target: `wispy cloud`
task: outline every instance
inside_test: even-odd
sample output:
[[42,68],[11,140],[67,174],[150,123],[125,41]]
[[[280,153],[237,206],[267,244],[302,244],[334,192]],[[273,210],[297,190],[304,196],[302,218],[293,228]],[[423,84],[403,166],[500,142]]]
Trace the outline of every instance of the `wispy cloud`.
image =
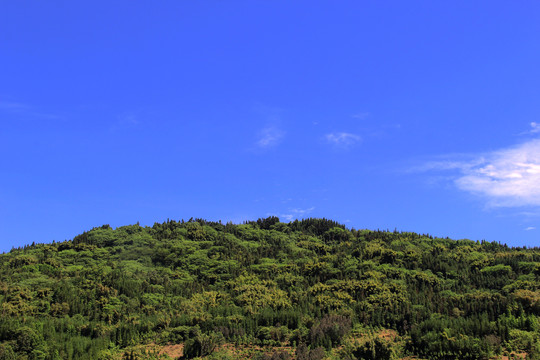
[[127,113],[123,114],[118,117],[119,123],[126,125],[136,125],[140,123],[140,121],[137,115],[133,113]]
[[13,102],[0,102],[0,109],[5,110],[19,110],[27,108],[27,106],[21,103]]
[[531,122],[530,125],[531,126],[530,133],[536,134],[534,133],[540,133],[540,123],[535,122]]
[[264,128],[260,131],[258,139],[256,143],[260,148],[269,148],[278,145],[282,140],[285,134],[285,132],[274,126],[270,126]]
[[16,114],[20,116],[32,117],[33,118],[53,119],[57,119],[61,118],[58,115],[42,112],[27,104],[22,103],[18,102],[6,101],[0,101],[0,111],[12,114]]
[[282,141],[286,134],[281,125],[282,123],[281,117],[283,112],[286,111],[282,108],[269,106],[258,102],[253,109],[261,119],[263,125],[259,129],[255,136],[255,146],[260,149],[268,149],[279,145]]
[[449,159],[442,161],[433,161],[423,165],[422,171],[446,170],[455,172],[452,178],[454,183],[459,189],[484,197],[490,206],[507,207],[530,206],[540,206],[540,139],[534,139],[513,147],[482,154],[463,156],[459,159]]
[[360,119],[362,120],[367,118],[371,115],[370,114],[369,112],[362,112],[355,114],[350,117]]
[[293,209],[289,209],[286,214],[280,214],[280,217],[288,221],[292,221],[293,219],[302,218],[309,214],[310,213],[316,208],[314,207],[310,207],[312,208],[302,209],[297,208]]
[[108,130],[112,133],[125,131],[129,129],[136,129],[142,124],[140,111],[135,111],[131,112],[125,112],[118,115],[114,121],[111,121],[111,124]]
[[523,230],[528,231],[535,230],[537,228],[535,227],[530,226],[526,228]]
[[540,132],[540,123],[535,122],[531,122],[529,123],[530,127],[529,129],[518,134],[519,135],[524,135],[539,134]]
[[351,146],[361,141],[361,137],[355,134],[344,132],[333,132],[335,133],[330,133],[325,135],[325,140],[326,138],[327,142],[332,144],[338,146],[346,147]]

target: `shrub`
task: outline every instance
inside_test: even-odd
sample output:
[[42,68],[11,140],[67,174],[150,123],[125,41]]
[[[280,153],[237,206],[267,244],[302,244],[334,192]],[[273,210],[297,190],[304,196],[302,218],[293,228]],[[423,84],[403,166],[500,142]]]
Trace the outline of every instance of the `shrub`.
[[0,344],[0,360],[16,360],[16,356],[15,353],[12,348],[9,344]]
[[391,360],[393,351],[392,350],[391,344],[387,341],[377,337],[375,337],[363,343],[348,349],[344,349],[343,357],[346,359],[354,359],[377,360]]
[[310,331],[310,338],[312,346],[322,346],[328,349],[340,344],[342,337],[350,331],[352,325],[350,318],[339,315],[327,315],[322,318],[320,322],[312,327]]
[[215,333],[208,334],[199,334],[185,342],[184,351],[184,358],[189,359],[199,357],[203,357],[212,354],[222,341],[222,336]]
[[325,353],[324,349],[322,347],[318,347],[314,349],[309,349],[304,343],[300,343],[296,350],[296,352],[297,360],[320,360],[324,358],[326,354]]

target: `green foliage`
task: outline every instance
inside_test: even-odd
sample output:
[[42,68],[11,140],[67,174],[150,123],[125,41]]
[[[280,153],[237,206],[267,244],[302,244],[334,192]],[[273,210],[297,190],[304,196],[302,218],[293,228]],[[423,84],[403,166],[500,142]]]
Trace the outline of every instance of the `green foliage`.
[[[407,232],[354,230],[328,219],[304,219],[282,224],[276,216],[238,225],[195,219],[184,221],[169,220],[151,227],[132,225],[114,229],[105,225],[80,234],[70,241],[50,244],[35,244],[0,255],[0,359],[107,359],[156,357],[136,348],[145,344],[185,344],[185,358],[226,356],[217,350],[221,342],[274,347],[288,343],[295,347],[297,359],[321,359],[342,349],[341,358],[397,358],[397,348],[391,340],[356,332],[350,329],[392,329],[399,337],[399,352],[431,359],[484,359],[505,351],[526,352],[530,358],[538,358],[540,351],[540,249],[508,248],[498,243],[456,241]],[[280,350],[268,351],[261,358],[286,359],[288,355]]]
[[313,349],[309,349],[304,343],[302,343],[297,347],[296,351],[296,355],[298,360],[322,360],[327,355],[322,347],[317,347]]
[[362,343],[350,345],[341,350],[341,358],[348,360],[389,360],[393,358],[394,353],[391,342],[377,337],[373,337],[368,339]]
[[210,355],[215,351],[217,347],[222,341],[222,337],[214,332],[207,334],[198,334],[192,338],[186,341],[184,349],[184,358],[189,359],[200,357],[204,357]]
[[43,340],[34,329],[27,327],[22,327],[17,330],[15,334],[16,346],[16,351],[29,354],[40,345]]
[[340,344],[343,337],[350,331],[352,322],[348,317],[339,315],[326,315],[316,324],[310,329],[309,337],[311,346],[320,347],[324,347],[328,350]]
[[16,355],[12,347],[8,344],[0,344],[0,360],[16,360]]

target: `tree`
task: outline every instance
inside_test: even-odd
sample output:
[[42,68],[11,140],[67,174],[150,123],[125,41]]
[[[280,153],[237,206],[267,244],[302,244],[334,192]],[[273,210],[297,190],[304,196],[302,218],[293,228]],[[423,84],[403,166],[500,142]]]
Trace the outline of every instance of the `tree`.
[[222,341],[222,336],[212,332],[208,334],[198,334],[194,337],[186,341],[184,348],[184,358],[188,359],[192,359],[198,357],[204,357],[209,355],[213,353]]
[[0,344],[0,360],[16,360],[16,355],[12,347],[8,344]]

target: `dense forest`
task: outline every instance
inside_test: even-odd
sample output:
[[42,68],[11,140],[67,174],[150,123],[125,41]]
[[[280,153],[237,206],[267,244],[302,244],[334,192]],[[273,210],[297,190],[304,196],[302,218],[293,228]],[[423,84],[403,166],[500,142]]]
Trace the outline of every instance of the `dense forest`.
[[[327,219],[306,219],[282,224],[276,216],[236,225],[196,219],[158,223],[151,227],[132,225],[114,229],[106,225],[85,232],[68,241],[45,244],[32,244],[0,255],[0,359],[166,359],[170,358],[247,359],[484,359],[517,358],[540,359],[540,248],[513,248],[497,243],[440,238],[408,232],[356,230]],[[165,349],[181,349],[176,355]]]

